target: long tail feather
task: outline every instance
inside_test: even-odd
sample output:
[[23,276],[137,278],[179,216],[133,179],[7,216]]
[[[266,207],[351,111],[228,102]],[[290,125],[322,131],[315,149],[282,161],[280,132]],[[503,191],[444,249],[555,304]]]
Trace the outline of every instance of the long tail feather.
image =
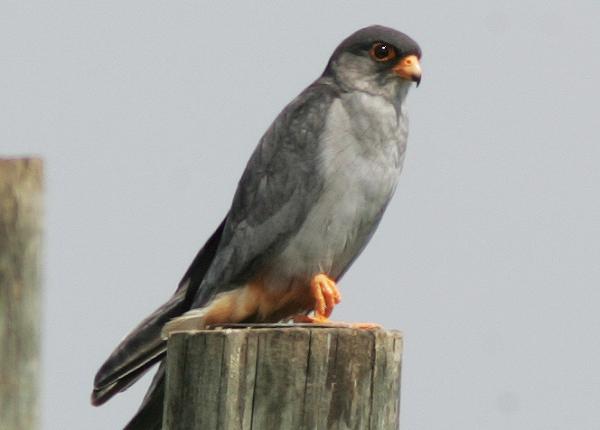
[[225,219],[198,253],[181,281],[177,290],[170,300],[159,308],[137,326],[117,347],[96,374],[91,400],[93,405],[101,405],[117,393],[126,389],[134,383],[151,367],[163,358],[165,351],[166,343],[161,337],[161,330],[168,321],[188,311],[200,285],[213,259],[220,240],[225,223]]
[[160,332],[164,324],[173,318],[181,314],[186,291],[182,288],[169,301],[158,309],[134,329],[132,333],[123,340],[99,370],[94,381],[94,389],[92,393],[92,404],[97,406],[103,404],[115,394],[127,388],[143,375],[151,366],[161,359],[165,351],[165,342],[160,337]]

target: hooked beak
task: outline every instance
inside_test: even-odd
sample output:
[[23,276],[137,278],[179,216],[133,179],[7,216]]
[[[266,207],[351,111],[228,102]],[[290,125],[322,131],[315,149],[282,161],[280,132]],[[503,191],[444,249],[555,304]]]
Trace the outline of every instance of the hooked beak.
[[408,55],[408,56],[401,58],[393,69],[394,73],[403,79],[409,80],[415,82],[418,88],[421,80],[421,69],[419,60],[416,55]]

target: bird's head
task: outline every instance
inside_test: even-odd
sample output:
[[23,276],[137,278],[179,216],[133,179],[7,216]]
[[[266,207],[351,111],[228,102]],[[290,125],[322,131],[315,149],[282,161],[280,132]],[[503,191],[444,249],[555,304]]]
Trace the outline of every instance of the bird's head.
[[330,59],[324,74],[333,78],[345,89],[364,91],[373,94],[391,97],[397,95],[399,91],[405,93],[412,82],[416,82],[418,87],[421,79],[421,69],[420,64],[421,50],[417,43],[405,34],[390,28],[381,26],[370,26],[357,31],[344,40],[336,49]]

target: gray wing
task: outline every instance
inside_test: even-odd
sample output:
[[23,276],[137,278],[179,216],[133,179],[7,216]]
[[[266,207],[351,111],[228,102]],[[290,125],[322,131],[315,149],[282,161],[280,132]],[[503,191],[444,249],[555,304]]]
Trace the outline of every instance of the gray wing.
[[262,138],[250,159],[239,182],[216,255],[212,265],[197,294],[192,307],[200,307],[216,294],[242,285],[260,271],[273,255],[279,253],[298,230],[322,190],[323,180],[317,169],[320,158],[320,138],[325,126],[327,113],[333,101],[338,95],[337,90],[331,85],[317,81],[303,92],[283,110]]

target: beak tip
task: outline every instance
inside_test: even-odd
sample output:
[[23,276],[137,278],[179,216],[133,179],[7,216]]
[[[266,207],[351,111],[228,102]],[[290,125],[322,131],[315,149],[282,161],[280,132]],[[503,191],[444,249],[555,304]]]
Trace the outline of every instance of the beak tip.
[[413,78],[413,83],[414,81],[417,85],[417,87],[418,89],[420,84],[421,86],[421,76],[420,74],[418,75],[414,75]]

